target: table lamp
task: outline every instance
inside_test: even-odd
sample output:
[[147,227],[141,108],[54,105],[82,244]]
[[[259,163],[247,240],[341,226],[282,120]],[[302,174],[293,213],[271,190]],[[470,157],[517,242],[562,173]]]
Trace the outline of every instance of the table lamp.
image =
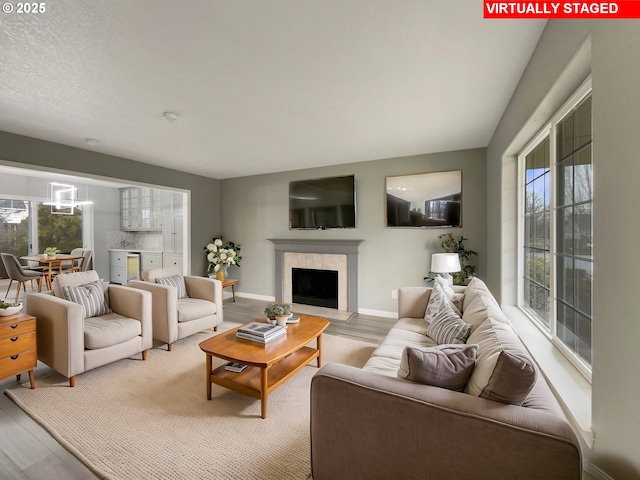
[[448,284],[453,285],[453,277],[449,274],[456,272],[461,272],[461,266],[459,258],[457,253],[437,253],[432,255],[431,271],[446,280]]

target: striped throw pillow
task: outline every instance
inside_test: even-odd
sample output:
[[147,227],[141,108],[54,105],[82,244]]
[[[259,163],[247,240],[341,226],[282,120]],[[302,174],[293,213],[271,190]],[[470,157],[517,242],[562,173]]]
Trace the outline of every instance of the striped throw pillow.
[[471,332],[471,325],[467,324],[461,319],[459,314],[449,299],[445,297],[445,301],[443,302],[439,311],[435,314],[430,323],[427,332],[430,337],[439,344],[465,344]]
[[163,278],[156,278],[156,283],[169,286],[177,288],[178,298],[186,298],[187,296],[186,286],[185,284],[184,277],[179,275],[175,275],[175,276]]
[[94,317],[106,314],[111,312],[101,281],[97,281],[81,286],[62,286],[63,299],[79,304],[83,308],[84,314],[84,318]]

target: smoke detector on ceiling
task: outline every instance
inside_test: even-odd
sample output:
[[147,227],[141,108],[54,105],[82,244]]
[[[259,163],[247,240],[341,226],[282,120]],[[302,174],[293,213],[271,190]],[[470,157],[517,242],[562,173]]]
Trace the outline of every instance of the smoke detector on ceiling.
[[170,123],[173,123],[177,121],[178,120],[178,116],[176,113],[170,112],[165,112],[162,114],[162,118],[166,121]]

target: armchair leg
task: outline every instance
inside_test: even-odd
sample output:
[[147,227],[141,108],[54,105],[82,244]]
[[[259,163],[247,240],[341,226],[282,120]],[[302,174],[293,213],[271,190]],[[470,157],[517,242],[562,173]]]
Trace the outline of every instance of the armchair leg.
[[71,388],[75,387],[76,380],[76,376],[71,376],[73,377],[69,377],[69,384]]
[[167,345],[168,351],[172,351],[173,346],[172,343],[168,343]]
[[146,361],[147,357],[147,350],[145,350],[141,352],[142,354],[142,360],[145,361]]
[[217,332],[218,330],[218,326],[214,326],[213,328],[214,332]]
[[7,297],[13,282],[13,279],[10,279],[10,281],[7,291],[5,295],[5,299]]

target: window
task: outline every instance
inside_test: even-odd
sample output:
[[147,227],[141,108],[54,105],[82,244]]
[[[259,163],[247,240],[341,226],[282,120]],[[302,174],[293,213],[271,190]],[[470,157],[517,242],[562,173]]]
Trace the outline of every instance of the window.
[[552,341],[586,376],[590,377],[592,354],[592,294],[593,254],[592,215],[593,189],[590,82],[586,83],[520,155],[521,200],[520,215],[521,222],[519,300],[520,306],[549,337]]

